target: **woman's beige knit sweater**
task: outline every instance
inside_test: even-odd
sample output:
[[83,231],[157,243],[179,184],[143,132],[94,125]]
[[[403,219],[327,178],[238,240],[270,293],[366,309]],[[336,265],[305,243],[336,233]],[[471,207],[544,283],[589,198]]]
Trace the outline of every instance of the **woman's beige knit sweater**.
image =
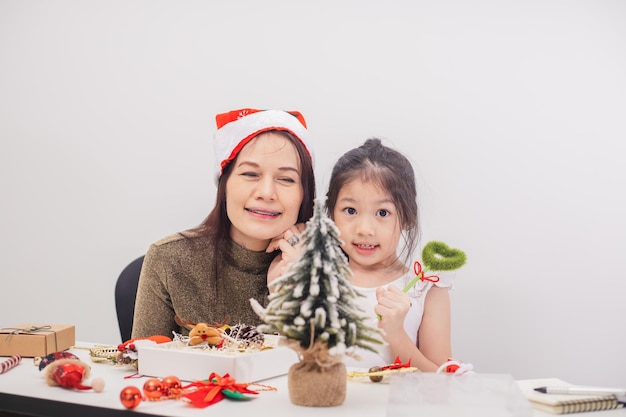
[[177,325],[174,320],[174,314],[188,322],[213,324],[217,323],[258,325],[261,321],[251,308],[249,299],[254,298],[266,306],[268,293],[267,284],[267,270],[276,253],[257,252],[249,250],[229,240],[221,256],[215,259],[213,238],[202,236],[188,237],[178,233],[164,238],[151,245],[145,257],[140,278],[136,301],[132,338],[156,335],[173,336],[172,331],[188,335],[188,330]]

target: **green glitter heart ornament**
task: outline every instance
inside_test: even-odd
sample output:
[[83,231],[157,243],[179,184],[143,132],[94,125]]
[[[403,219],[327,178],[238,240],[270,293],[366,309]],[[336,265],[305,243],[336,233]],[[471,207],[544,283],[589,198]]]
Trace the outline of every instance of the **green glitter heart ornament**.
[[430,270],[435,271],[449,271],[461,268],[466,262],[466,254],[459,249],[451,248],[443,242],[437,241],[431,241],[425,245],[422,251],[422,260],[425,266],[423,270],[420,263],[415,261],[415,270],[416,276],[403,290],[406,294],[419,280],[424,279],[434,282],[438,282],[439,278],[435,276],[429,277],[425,277],[425,272]]
[[443,242],[436,241],[432,241],[427,243],[422,252],[422,261],[428,270],[439,271],[447,271],[459,269],[466,263],[466,254],[459,249],[451,248]]

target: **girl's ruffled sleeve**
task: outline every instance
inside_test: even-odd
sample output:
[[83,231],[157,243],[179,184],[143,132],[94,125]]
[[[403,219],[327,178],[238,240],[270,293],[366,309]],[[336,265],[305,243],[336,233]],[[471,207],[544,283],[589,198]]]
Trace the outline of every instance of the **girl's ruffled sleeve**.
[[445,288],[454,289],[454,283],[456,275],[456,271],[442,271],[435,274],[440,278],[438,282],[434,283],[437,287],[441,287]]
[[428,290],[434,286],[445,288],[452,290],[454,289],[454,284],[456,273],[456,271],[446,271],[434,272],[435,271],[426,273],[427,277],[437,276],[439,279],[436,283],[429,279],[420,280],[408,293],[410,296],[419,298],[428,292]]

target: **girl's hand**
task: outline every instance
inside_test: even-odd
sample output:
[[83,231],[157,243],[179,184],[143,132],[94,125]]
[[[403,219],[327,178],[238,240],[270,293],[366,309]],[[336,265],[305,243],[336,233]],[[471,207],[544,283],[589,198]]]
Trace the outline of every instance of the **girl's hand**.
[[271,252],[278,249],[282,252],[271,262],[268,272],[267,281],[268,285],[277,278],[284,274],[291,263],[295,261],[303,250],[304,249],[300,243],[300,233],[304,230],[305,226],[304,224],[297,224],[285,231],[282,235],[275,238],[271,241],[266,251]]
[[382,328],[386,334],[391,334],[404,331],[404,320],[411,306],[411,301],[409,296],[396,286],[391,285],[386,289],[382,287],[376,289],[376,295],[378,303],[375,308],[376,314],[381,318],[378,323],[378,327]]

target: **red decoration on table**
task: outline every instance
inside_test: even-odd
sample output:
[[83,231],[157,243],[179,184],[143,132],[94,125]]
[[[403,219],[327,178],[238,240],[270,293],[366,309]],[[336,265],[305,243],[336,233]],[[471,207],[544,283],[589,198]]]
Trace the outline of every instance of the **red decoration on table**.
[[444,373],[456,375],[472,374],[474,373],[472,364],[465,363],[461,361],[452,358],[448,358],[448,361],[439,366],[436,373]]
[[151,401],[157,401],[171,399],[179,399],[183,390],[182,384],[179,378],[174,376],[169,376],[160,380],[156,378],[151,378],[146,381],[143,386],[143,397],[139,388],[132,386],[125,387],[120,394],[120,399],[123,405],[128,409],[132,409],[138,406],[140,402],[144,400]]
[[46,373],[46,377],[48,384],[52,386],[57,385],[69,389],[87,390],[92,389],[97,392],[101,392],[104,388],[104,381],[100,378],[94,378],[91,386],[82,383],[89,375],[90,369],[88,365],[80,360],[68,359],[60,359],[47,366]]
[[71,389],[85,390],[92,389],[97,392],[104,391],[105,383],[102,378],[93,378],[91,386],[82,383],[89,377],[91,369],[89,365],[79,359],[71,353],[60,351],[52,353],[46,356],[39,365],[40,371],[44,370],[47,384],[51,386],[60,386],[64,388]]
[[22,358],[20,355],[15,355],[5,360],[1,363],[0,364],[0,374],[4,373],[18,365],[21,362]]
[[167,376],[161,381],[156,378],[151,378],[144,383],[143,390],[145,399],[153,401],[164,399],[179,399],[183,390],[182,384],[179,378],[175,376]]
[[402,362],[399,356],[396,356],[396,357],[393,364],[387,365],[380,367],[380,370],[390,370],[402,368],[407,368],[411,367],[411,359],[409,359],[406,363],[402,363]]
[[123,389],[120,394],[120,399],[122,404],[128,409],[133,409],[137,407],[141,402],[143,400],[141,392],[138,387],[132,386],[128,386]]
[[249,384],[245,383],[236,383],[235,379],[228,374],[221,376],[216,373],[212,373],[207,381],[197,381],[190,384],[184,388],[192,387],[197,388],[193,391],[184,393],[182,397],[190,401],[194,406],[203,408],[216,403],[227,397],[235,399],[250,399],[253,397],[248,397],[242,394],[258,394],[258,392],[247,388]]
[[75,388],[81,390],[91,389],[91,387],[80,384],[84,378],[87,371],[85,367],[76,362],[65,362],[67,363],[62,363],[55,367],[51,374],[52,377],[55,383],[64,388]]
[[138,366],[137,362],[138,358],[137,346],[144,342],[152,342],[158,344],[167,343],[173,340],[167,336],[157,335],[147,337],[130,339],[122,343],[117,346],[118,354],[112,357],[112,361],[117,364],[126,365],[131,365],[137,368]]
[[179,394],[182,389],[182,384],[179,378],[175,376],[168,376],[162,379],[162,384],[165,395],[174,395]]
[[161,381],[156,378],[151,378],[144,383],[143,390],[146,399],[151,400],[157,400],[162,397],[164,392]]
[[[184,399],[195,407],[203,408],[216,403],[227,397],[238,400],[248,400],[254,398],[243,394],[257,394],[259,393],[248,388],[249,383],[238,383],[228,374],[221,376],[212,372],[208,380],[196,381],[190,384],[182,386],[180,379],[174,376],[165,377],[161,381],[155,378],[148,379],[143,385],[143,395],[139,388],[132,386],[125,387],[120,394],[120,399],[125,408],[132,409],[138,406],[142,400],[154,401],[173,399]],[[256,384],[264,390],[275,390],[274,387]]]
[[159,335],[154,335],[148,337],[140,338],[136,338],[130,339],[118,345],[118,351],[122,352],[126,350],[135,350],[136,348],[134,342],[142,340],[149,340],[154,342],[158,344],[167,343],[173,341],[170,337]]
[[57,360],[64,359],[72,359],[79,360],[78,356],[77,356],[71,352],[67,351],[56,351],[58,352],[53,352],[42,358],[36,358],[36,362],[38,359],[38,367],[40,372],[47,366],[51,363]]
[[451,364],[445,367],[445,373],[455,373],[460,367],[460,365],[456,364]]

